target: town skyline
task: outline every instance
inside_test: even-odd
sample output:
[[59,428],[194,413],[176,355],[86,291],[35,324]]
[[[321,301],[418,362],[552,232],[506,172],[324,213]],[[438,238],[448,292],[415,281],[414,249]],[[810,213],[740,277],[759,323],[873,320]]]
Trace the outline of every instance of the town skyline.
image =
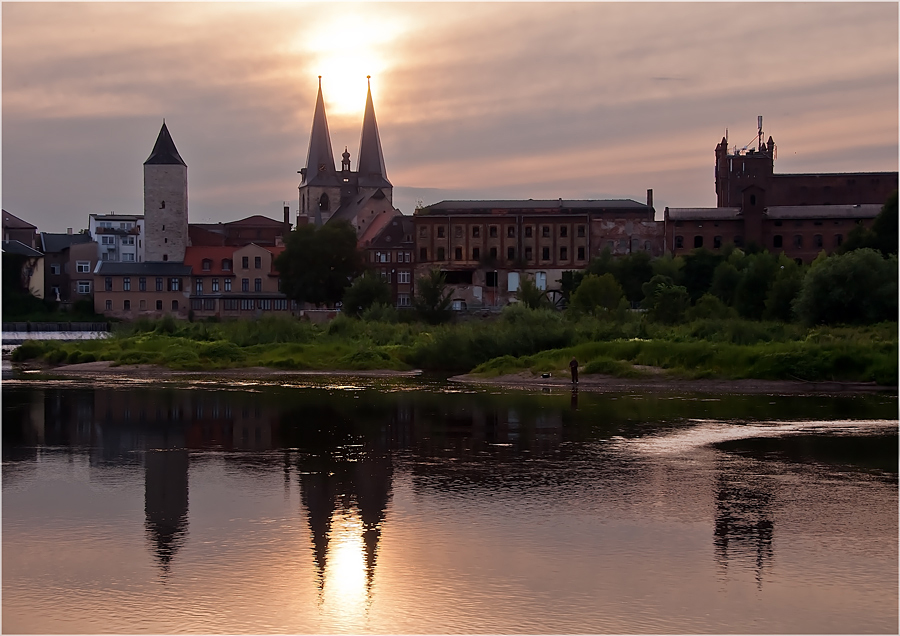
[[258,213],[279,220],[285,203],[296,221],[298,172],[305,165],[319,74],[336,158],[347,146],[355,170],[368,74],[395,204],[404,214],[444,199],[642,199],[653,188],[655,208],[715,205],[714,148],[728,129],[730,146],[755,146],[757,115],[780,149],[775,172],[850,172],[897,169],[897,5],[889,3],[845,4],[467,4],[465,13],[452,4],[272,5],[210,4],[3,4],[3,208],[51,233],[86,226],[89,213],[143,214],[142,169],[164,118],[188,167],[190,222],[225,222]]

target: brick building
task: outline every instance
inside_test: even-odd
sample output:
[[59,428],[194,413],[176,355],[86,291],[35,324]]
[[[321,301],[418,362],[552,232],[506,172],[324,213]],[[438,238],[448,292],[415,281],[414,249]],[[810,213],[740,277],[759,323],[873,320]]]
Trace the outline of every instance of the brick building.
[[[48,299],[68,304],[76,298],[77,291],[72,282],[79,277],[75,275],[79,260],[82,264],[83,274],[87,274],[86,280],[90,280],[97,257],[97,244],[91,240],[91,236],[86,233],[74,234],[70,232],[65,234],[40,233],[40,248],[45,257],[44,276],[44,285]],[[89,248],[77,247],[89,243]],[[91,255],[90,247],[95,251]],[[78,257],[73,260],[73,253]]]
[[391,287],[393,304],[398,307],[408,307],[412,305],[414,295],[415,273],[415,255],[414,224],[412,217],[399,215],[390,219],[375,236],[371,241],[365,241],[366,262],[372,270],[378,273]]
[[626,200],[445,201],[416,210],[414,215],[416,278],[436,267],[446,273],[447,281],[453,290],[454,307],[458,309],[502,306],[515,299],[521,278],[526,276],[534,280],[538,288],[558,292],[563,271],[584,269],[592,257],[606,247],[619,255],[643,250],[655,256],[662,255],[663,246],[662,225],[654,220],[652,191],[648,191],[647,204]]
[[729,151],[725,137],[716,147],[715,183],[717,198],[717,208],[665,208],[665,250],[677,255],[702,247],[717,251],[729,243],[740,247],[754,245],[808,263],[822,251],[830,253],[840,246],[849,233],[857,224],[870,225],[887,199],[898,188],[898,172],[798,174],[774,174],[777,148],[771,135],[764,144],[761,119],[757,149]]

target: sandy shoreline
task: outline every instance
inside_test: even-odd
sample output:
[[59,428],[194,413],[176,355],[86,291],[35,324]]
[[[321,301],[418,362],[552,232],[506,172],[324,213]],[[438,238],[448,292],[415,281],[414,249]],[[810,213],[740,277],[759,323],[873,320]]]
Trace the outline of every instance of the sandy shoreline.
[[[578,391],[597,392],[643,392],[735,394],[793,394],[878,393],[897,394],[897,387],[882,386],[871,382],[814,382],[794,381],[702,379],[685,379],[667,376],[662,370],[656,370],[647,377],[635,379],[618,378],[602,375],[581,375]],[[368,378],[409,378],[421,376],[422,370],[401,371],[385,370],[286,370],[263,367],[251,367],[202,371],[181,371],[153,365],[128,365],[114,366],[108,361],[91,362],[53,367],[45,365],[23,365],[20,369],[40,372],[47,375],[86,378],[128,377],[138,379],[172,379],[202,376],[208,378],[248,378],[259,379],[283,377],[315,377],[338,376]],[[499,387],[522,390],[569,390],[573,387],[567,376],[554,376],[543,378],[526,371],[519,373],[487,378],[464,374],[450,377],[449,381],[463,384]]]

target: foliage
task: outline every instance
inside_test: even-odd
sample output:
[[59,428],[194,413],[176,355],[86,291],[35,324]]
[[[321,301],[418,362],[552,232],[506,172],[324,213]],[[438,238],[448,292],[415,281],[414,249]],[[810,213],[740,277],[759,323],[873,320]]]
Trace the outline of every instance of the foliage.
[[358,250],[356,232],[348,222],[334,221],[321,226],[303,225],[290,233],[285,242],[285,250],[276,257],[274,264],[280,275],[282,290],[288,297],[300,302],[312,303],[318,307],[324,304],[333,304],[340,301],[351,280],[364,271],[365,267],[363,254]]
[[867,228],[861,224],[857,225],[848,235],[847,239],[840,248],[839,253],[844,254],[858,249],[869,248],[877,250],[883,255],[897,254],[898,250],[898,194],[896,190],[888,199],[878,216],[874,220],[871,228]]
[[342,305],[342,310],[347,316],[357,317],[370,307],[377,304],[384,305],[390,305],[392,298],[391,289],[387,282],[382,279],[380,275],[370,271],[361,276],[356,278],[344,294]]
[[361,321],[372,322],[397,323],[399,320],[399,313],[396,307],[389,304],[381,303],[375,303],[370,306],[360,314]]
[[674,285],[672,279],[666,276],[656,275],[643,285],[643,289],[645,298],[641,305],[647,310],[648,317],[652,320],[666,324],[673,324],[682,320],[684,315],[691,303],[685,286]]
[[695,301],[710,289],[712,283],[715,270],[724,259],[722,255],[716,254],[705,248],[698,248],[683,257],[684,265],[680,270],[679,276],[676,280],[686,289],[691,301]]
[[450,308],[451,302],[451,295],[446,288],[446,276],[438,268],[433,268],[425,275],[419,278],[417,282],[417,291],[415,299],[415,308],[420,317],[429,324],[439,324],[447,321],[453,316]]
[[520,302],[525,306],[531,309],[549,308],[551,303],[547,295],[546,291],[538,289],[533,279],[526,276],[521,276],[517,296]]
[[879,252],[869,248],[863,248],[841,255],[835,255],[814,263],[804,279],[799,294],[792,304],[797,317],[806,324],[863,324],[897,319],[898,266],[896,254],[884,259]]
[[599,276],[592,274],[586,276],[576,290],[571,299],[571,309],[590,315],[597,315],[603,313],[607,313],[616,309],[623,297],[622,288],[611,273],[607,273]]
[[686,316],[687,320],[691,321],[703,319],[714,319],[733,318],[737,317],[737,312],[733,309],[729,307],[719,298],[712,294],[708,293],[701,296],[693,307],[689,308],[686,312]]

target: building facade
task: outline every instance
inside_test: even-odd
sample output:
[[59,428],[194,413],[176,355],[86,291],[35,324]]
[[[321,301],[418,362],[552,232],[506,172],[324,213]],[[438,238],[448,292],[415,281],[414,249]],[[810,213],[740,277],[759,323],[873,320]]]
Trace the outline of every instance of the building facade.
[[144,219],[142,215],[128,215],[111,213],[106,215],[96,214],[91,214],[89,218],[89,232],[96,242],[98,249],[98,259],[104,261],[139,262],[144,261]]
[[399,215],[390,219],[371,241],[366,241],[365,248],[367,265],[390,285],[393,305],[399,308],[412,306],[415,293],[415,255],[414,222],[412,217]]
[[[74,295],[72,282],[74,269],[71,263],[71,248],[76,245],[91,244],[96,251],[96,246],[89,233],[67,234],[41,233],[40,238],[41,250],[44,254],[45,265],[44,269],[46,297],[64,304],[72,302]],[[88,267],[93,268],[89,263]]]

